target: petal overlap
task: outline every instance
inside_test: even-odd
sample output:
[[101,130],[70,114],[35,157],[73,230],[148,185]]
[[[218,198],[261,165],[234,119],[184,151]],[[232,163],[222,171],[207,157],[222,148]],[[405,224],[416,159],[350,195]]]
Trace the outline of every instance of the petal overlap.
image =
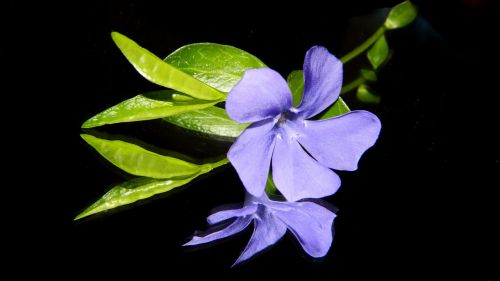
[[316,161],[309,156],[295,139],[290,139],[287,134],[283,134],[282,136],[276,139],[276,143],[272,159],[272,169],[273,179],[278,189],[288,201],[295,201],[306,198],[320,198],[331,195],[337,191],[340,186],[340,179],[336,173]]
[[283,77],[274,70],[267,68],[260,68],[256,69],[250,69],[245,72],[242,78],[232,89],[227,96],[226,105],[226,110],[229,116],[238,123],[247,123],[254,122],[274,117],[292,106],[292,96],[287,84]]
[[259,196],[264,192],[275,142],[275,135],[273,129],[274,124],[272,120],[264,120],[253,124],[245,130],[231,147],[227,155],[248,192],[255,196]]

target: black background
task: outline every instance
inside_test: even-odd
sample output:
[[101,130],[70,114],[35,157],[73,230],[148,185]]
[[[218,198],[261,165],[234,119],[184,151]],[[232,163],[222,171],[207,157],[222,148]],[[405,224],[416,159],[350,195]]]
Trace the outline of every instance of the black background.
[[[491,280],[495,278],[494,267],[498,265],[496,198],[499,163],[496,108],[497,95],[494,58],[498,55],[491,38],[498,33],[493,26],[496,16],[492,1],[469,0],[465,1],[416,1],[420,16],[410,27],[386,33],[394,51],[392,59],[380,73],[373,89],[382,96],[382,102],[376,106],[357,103],[351,94],[345,97],[352,109],[368,109],[382,119],[383,129],[377,144],[363,156],[358,171],[341,173],[342,188],[327,200],[339,208],[333,245],[327,257],[319,261],[309,260],[290,234],[269,250],[241,266],[230,268],[250,237],[250,229],[232,239],[195,251],[181,247],[195,230],[206,228],[205,218],[213,207],[243,200],[243,189],[233,169],[227,167],[177,192],[78,222],[71,220],[113,185],[128,177],[100,159],[79,137],[81,123],[102,110],[142,91],[159,89],[135,72],[111,41],[110,31],[120,31],[162,58],[188,42],[214,42],[236,46],[253,54],[284,75],[301,67],[305,52],[313,45],[322,45],[338,56],[345,54],[373,32],[380,23],[371,13],[377,9],[396,5],[398,1],[331,3],[332,8],[306,2],[276,9],[254,3],[250,6],[188,3],[173,5],[167,1],[85,1],[68,4],[29,4],[9,1],[7,59],[11,63],[11,81],[16,88],[10,96],[20,97],[30,110],[19,110],[13,128],[14,142],[22,146],[11,165],[18,174],[14,204],[12,237],[17,238],[10,260],[37,270],[18,272],[61,274],[71,279],[86,274],[93,276],[144,276],[178,280],[191,277],[225,279],[305,276],[310,279],[323,277],[334,280],[355,280],[367,278],[406,279],[417,276],[448,279],[467,276],[472,280]],[[176,130],[155,134],[151,124],[141,128],[134,124],[106,129],[129,134],[159,147],[189,151],[193,149],[184,140],[207,141]],[[345,66],[347,82],[366,61],[358,59]],[[218,155],[225,145],[213,145],[206,155],[192,153],[196,157]],[[13,54],[23,58],[16,62]]]

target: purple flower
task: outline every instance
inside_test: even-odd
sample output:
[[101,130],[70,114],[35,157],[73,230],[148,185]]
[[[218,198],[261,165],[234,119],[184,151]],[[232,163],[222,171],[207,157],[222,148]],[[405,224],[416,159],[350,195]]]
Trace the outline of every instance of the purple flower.
[[323,111],[337,100],[342,86],[342,63],[323,47],[315,46],[307,52],[303,66],[305,85],[302,101],[298,107],[292,107],[292,96],[285,80],[275,70],[264,68],[247,70],[241,80],[229,93],[226,103],[226,111],[233,120],[240,123],[253,123],[239,137],[228,152],[228,158],[238,173],[248,192],[257,197],[261,196],[264,190],[271,162],[273,179],[278,189],[288,201],[295,201],[305,198],[320,198],[335,193],[340,185],[340,178],[331,169],[352,171],[357,169],[357,164],[362,154],[375,143],[381,128],[380,120],[372,113],[365,111],[355,111],[333,118],[317,121],[308,119]]
[[195,236],[187,243],[183,246],[191,246],[206,243],[233,235],[242,231],[254,220],[254,231],[246,247],[233,266],[243,261],[248,259],[257,253],[274,244],[285,234],[288,228],[297,239],[306,253],[313,257],[322,257],[326,255],[331,245],[333,238],[333,231],[332,227],[335,214],[324,207],[312,202],[287,202],[271,201],[265,193],[259,198],[253,196],[247,193],[246,199],[243,207],[239,209],[235,209],[220,211],[209,216],[207,220],[209,224],[215,224],[232,218],[236,219],[226,227],[221,230],[213,232],[205,236]]

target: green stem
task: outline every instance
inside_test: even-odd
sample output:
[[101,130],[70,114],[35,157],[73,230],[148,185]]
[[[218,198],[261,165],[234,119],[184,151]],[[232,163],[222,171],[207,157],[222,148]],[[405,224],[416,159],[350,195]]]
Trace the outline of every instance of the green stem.
[[342,87],[341,92],[341,94],[343,94],[355,89],[359,86],[366,82],[366,80],[362,77],[361,76],[356,79]]
[[381,26],[376,32],[360,45],[350,52],[342,57],[341,58],[342,63],[346,63],[356,57],[362,53],[372,45],[379,37],[383,35],[386,30],[385,26]]
[[227,158],[225,158],[217,162],[213,163],[212,164],[211,166],[213,166],[210,168],[214,169],[218,167],[222,166],[230,162],[229,161]]

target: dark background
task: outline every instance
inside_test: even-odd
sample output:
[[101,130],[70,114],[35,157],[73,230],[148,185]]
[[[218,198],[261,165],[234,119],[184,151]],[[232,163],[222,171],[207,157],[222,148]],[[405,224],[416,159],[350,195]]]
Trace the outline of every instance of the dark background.
[[[497,95],[494,59],[498,53],[490,38],[499,32],[492,27],[497,15],[491,1],[415,1],[420,15],[411,26],[385,34],[394,51],[392,59],[381,71],[373,89],[383,97],[379,106],[357,103],[352,93],[345,97],[352,109],[367,109],[377,114],[382,121],[383,129],[377,144],[363,156],[358,171],[341,173],[342,188],[327,200],[338,208],[333,245],[327,257],[319,261],[309,260],[290,234],[267,252],[240,266],[230,268],[252,234],[250,228],[234,238],[203,249],[189,250],[181,247],[194,231],[206,228],[205,218],[213,207],[243,200],[243,189],[233,169],[227,167],[177,192],[76,223],[72,219],[113,185],[127,178],[102,160],[79,137],[81,124],[88,118],[108,107],[144,91],[159,89],[136,73],[112,42],[109,32],[118,30],[159,56],[164,57],[182,45],[197,42],[213,42],[232,45],[250,52],[284,75],[301,67],[305,52],[313,45],[323,45],[340,57],[359,44],[381,24],[381,18],[372,13],[378,9],[395,5],[398,1],[331,3],[332,8],[307,2],[275,9],[248,2],[251,7],[188,3],[173,5],[167,1],[85,1],[68,4],[33,4],[9,2],[7,58],[12,64],[14,91],[32,111],[20,111],[12,132],[21,136],[13,139],[25,152],[12,161],[20,193],[14,203],[14,231],[8,231],[16,240],[11,260],[34,269],[19,273],[47,273],[72,279],[88,274],[95,277],[154,276],[164,279],[217,278],[221,279],[283,277],[327,278],[332,280],[385,279],[408,279],[416,276],[447,279],[470,276],[470,280],[493,280],[498,262],[496,200],[493,191],[500,186],[498,178],[499,162],[496,109]],[[104,131],[123,133],[162,148],[193,151],[192,143],[206,143],[206,139],[170,128],[158,133],[152,131],[155,123],[147,122],[142,128],[136,124],[104,128]],[[345,65],[347,82],[358,68],[368,63],[362,58]],[[199,158],[221,154],[227,144],[213,144],[207,154],[191,153]]]

